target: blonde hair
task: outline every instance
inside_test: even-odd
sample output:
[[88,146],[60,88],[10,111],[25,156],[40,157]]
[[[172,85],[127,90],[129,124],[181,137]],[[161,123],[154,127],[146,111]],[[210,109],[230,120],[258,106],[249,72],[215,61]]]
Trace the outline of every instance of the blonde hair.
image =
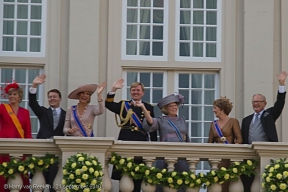
[[131,90],[131,89],[136,87],[140,85],[142,89],[143,93],[144,91],[144,84],[140,82],[135,82],[133,83],[132,83],[130,87],[130,92]]
[[229,99],[225,97],[222,97],[218,99],[213,102],[213,106],[215,106],[219,108],[220,110],[224,110],[222,111],[227,115],[229,115],[233,107],[232,102],[231,103]]
[[21,103],[23,98],[23,90],[20,88],[10,88],[8,91],[8,95],[11,94],[11,93],[16,91],[18,93],[19,97],[19,103]]

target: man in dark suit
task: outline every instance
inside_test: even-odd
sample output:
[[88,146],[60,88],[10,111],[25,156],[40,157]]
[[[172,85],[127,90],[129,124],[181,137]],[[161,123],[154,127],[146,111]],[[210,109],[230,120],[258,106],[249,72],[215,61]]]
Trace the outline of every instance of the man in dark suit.
[[[61,108],[60,107],[61,98],[61,94],[59,90],[55,89],[50,90],[47,94],[48,100],[50,107],[48,108],[39,105],[37,101],[36,94],[38,85],[39,85],[45,82],[46,76],[43,74],[38,76],[34,79],[31,87],[29,90],[29,105],[32,110],[38,118],[40,124],[40,128],[37,135],[36,139],[42,139],[53,138],[53,136],[64,136],[63,129],[65,121],[66,111]],[[55,163],[48,168],[50,169],[46,172],[43,172],[46,182],[46,184],[50,184],[50,192],[54,192],[53,187],[53,182],[58,170],[58,164]]]
[[[114,102],[114,99],[116,91],[124,86],[123,84],[124,80],[119,78],[113,85],[112,89],[107,95],[105,102],[105,107],[116,115],[119,115],[120,119],[120,125],[117,121],[117,126],[121,127],[120,134],[119,132],[118,140],[131,141],[157,141],[157,132],[155,131],[150,134],[144,131],[142,127],[142,123],[144,118],[144,113],[140,107],[134,106],[135,102],[142,102],[153,118],[154,116],[154,109],[152,105],[146,102],[142,101],[142,97],[144,96],[144,86],[142,83],[138,82],[133,83],[130,87],[130,93],[132,100],[128,101],[123,100],[119,102]],[[134,188],[133,192],[140,192],[141,188],[141,180],[134,180]],[[116,180],[120,180],[121,176],[121,173],[113,170],[112,179]],[[137,163],[141,163],[141,160],[138,159],[134,161]],[[137,156],[137,154],[134,155]]]
[[[266,103],[267,104],[265,96],[261,94],[257,94],[253,95],[252,100],[252,106],[254,110],[254,113],[246,117],[242,120],[241,131],[243,139],[243,144],[252,144],[253,141],[261,142],[278,142],[277,132],[275,123],[278,118],[281,114],[284,107],[286,94],[285,87],[285,81],[288,74],[287,72],[281,72],[278,76],[279,84],[279,88],[276,101],[273,106],[265,110]],[[241,179],[244,186],[244,192],[250,192],[252,183],[253,183],[255,175],[253,175],[250,177],[243,175],[242,174]]]

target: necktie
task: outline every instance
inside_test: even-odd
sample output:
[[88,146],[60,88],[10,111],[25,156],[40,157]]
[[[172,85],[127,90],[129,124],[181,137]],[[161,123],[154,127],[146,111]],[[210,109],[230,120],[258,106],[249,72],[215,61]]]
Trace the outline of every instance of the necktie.
[[256,113],[255,115],[254,124],[258,124],[260,121],[259,115],[261,114]]
[[56,110],[57,109],[53,109],[53,124],[54,130],[56,128],[59,122],[59,117]]

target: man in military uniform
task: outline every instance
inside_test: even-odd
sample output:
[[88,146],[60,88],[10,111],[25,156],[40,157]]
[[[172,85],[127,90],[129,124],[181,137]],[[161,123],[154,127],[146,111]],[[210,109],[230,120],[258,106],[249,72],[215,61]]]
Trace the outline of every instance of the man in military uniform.
[[[124,79],[119,79],[115,81],[111,90],[107,95],[105,102],[105,107],[116,115],[119,115],[120,119],[120,125],[117,121],[117,126],[121,127],[120,134],[119,132],[118,140],[129,141],[157,141],[157,132],[155,131],[151,133],[146,133],[142,127],[142,123],[144,118],[143,110],[139,107],[134,106],[134,102],[142,102],[150,113],[153,118],[154,114],[153,106],[150,104],[142,101],[142,97],[144,96],[144,85],[139,82],[135,82],[131,85],[130,90],[130,94],[132,99],[130,101],[126,100],[122,100],[119,102],[114,102],[115,92],[123,87]],[[141,188],[141,180],[134,180],[134,188],[133,192],[140,192]],[[112,179],[116,180],[120,180],[121,176],[121,172],[115,171],[113,169]],[[142,161],[138,159],[134,161],[137,163],[141,163]],[[134,155],[137,156],[137,154]]]

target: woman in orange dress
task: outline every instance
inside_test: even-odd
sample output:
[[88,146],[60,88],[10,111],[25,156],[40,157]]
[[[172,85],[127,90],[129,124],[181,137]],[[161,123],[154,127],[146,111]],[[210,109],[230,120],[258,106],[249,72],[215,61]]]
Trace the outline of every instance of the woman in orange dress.
[[[19,106],[19,105],[22,100],[23,96],[23,92],[17,83],[12,83],[7,85],[4,91],[8,96],[9,104],[0,104],[0,138],[17,138],[21,139],[28,138],[32,138],[31,131],[30,115],[28,110]],[[7,179],[0,175],[0,192],[9,192],[9,189],[5,189],[4,185],[7,183]],[[0,156],[0,163],[10,161],[9,156],[5,155],[6,156]],[[23,185],[29,186],[29,181],[28,177],[22,177],[23,181]],[[22,188],[19,192],[28,192],[31,190]]]
[[[229,99],[225,97],[221,97],[221,98],[214,101],[213,104],[213,111],[217,120],[213,121],[210,126],[210,130],[209,134],[208,143],[213,143],[234,144],[242,144],[243,142],[240,128],[239,121],[235,118],[231,118],[228,116],[231,111],[233,107],[233,106]],[[230,165],[230,160],[228,159],[223,159],[221,163],[217,166],[220,168],[223,167],[228,168]],[[222,192],[229,192],[229,182],[225,182],[222,186]]]

